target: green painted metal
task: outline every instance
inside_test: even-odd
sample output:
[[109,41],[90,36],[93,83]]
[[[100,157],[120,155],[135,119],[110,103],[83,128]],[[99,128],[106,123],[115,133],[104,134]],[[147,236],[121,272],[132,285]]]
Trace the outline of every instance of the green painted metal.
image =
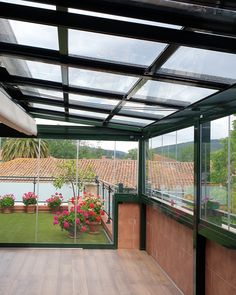
[[0,243],[0,248],[13,248],[17,247],[22,248],[71,248],[90,249],[115,249],[115,248],[114,244],[60,244],[34,243]]

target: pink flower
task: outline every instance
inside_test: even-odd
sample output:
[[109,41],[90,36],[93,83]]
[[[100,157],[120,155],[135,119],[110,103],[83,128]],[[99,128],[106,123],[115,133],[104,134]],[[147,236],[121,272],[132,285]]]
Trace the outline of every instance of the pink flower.
[[65,220],[63,225],[65,229],[68,229],[70,226],[70,224],[66,221]]
[[80,219],[78,218],[76,218],[76,224],[79,224],[80,223]]
[[59,211],[55,213],[58,215],[60,215],[60,211]]
[[82,226],[81,228],[81,232],[85,232],[87,230],[86,226]]
[[58,220],[56,219],[55,218],[53,224],[55,225],[59,224]]

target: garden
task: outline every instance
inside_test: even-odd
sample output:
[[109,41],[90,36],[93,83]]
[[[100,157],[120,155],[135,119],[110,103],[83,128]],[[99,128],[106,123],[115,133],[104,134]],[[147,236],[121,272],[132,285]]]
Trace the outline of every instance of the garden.
[[27,192],[22,197],[22,202],[23,206],[15,203],[15,197],[12,193],[0,197],[0,206],[2,214],[0,214],[0,243],[52,243],[69,244],[73,243],[92,244],[109,244],[110,240],[102,224],[102,220],[105,214],[104,209],[104,202],[101,197],[89,193],[85,193],[81,196],[71,198],[68,203],[63,203],[63,197],[60,193],[56,193],[46,200],[46,204],[42,204],[38,203],[38,196],[33,192]]

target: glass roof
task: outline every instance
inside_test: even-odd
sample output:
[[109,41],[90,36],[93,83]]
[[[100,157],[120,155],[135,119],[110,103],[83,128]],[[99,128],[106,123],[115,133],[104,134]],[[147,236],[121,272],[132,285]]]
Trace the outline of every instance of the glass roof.
[[[94,126],[92,119],[99,119],[98,126],[103,125],[107,127],[125,129],[123,125],[132,126],[138,126],[136,130],[168,117],[165,122],[176,122],[186,115],[191,104],[199,105],[202,99],[209,100],[208,96],[227,89],[236,82],[236,57],[233,46],[235,39],[228,24],[230,20],[225,20],[225,25],[220,27],[215,16],[211,15],[207,24],[193,21],[195,25],[193,29],[191,22],[183,27],[181,19],[176,22],[177,12],[173,7],[173,20],[165,21],[164,17],[158,16],[157,20],[162,22],[153,21],[153,15],[143,15],[146,19],[142,19],[142,5],[148,5],[140,1],[139,12],[120,10],[114,16],[114,9],[103,8],[102,13],[68,8],[69,13],[59,7],[35,2],[16,0],[0,1],[2,7],[6,7],[1,11],[0,28],[0,83],[15,102],[21,104],[32,116],[48,119],[62,120],[79,122],[75,116],[83,118],[82,122]],[[8,3],[21,5],[16,12]],[[110,8],[114,5],[111,0],[107,0]],[[224,14],[224,10],[216,8],[217,12]],[[56,111],[60,113],[52,116],[50,111]],[[118,5],[126,5],[124,0]],[[160,4],[154,2],[150,7]],[[60,20],[63,13],[66,18]],[[43,111],[34,111],[35,107]]]
[[105,119],[108,115],[108,114],[94,112],[90,112],[81,110],[70,109],[69,112],[71,115],[75,115],[91,118]]
[[133,77],[129,76],[125,76],[114,74],[95,71],[85,70],[74,68],[69,68],[69,81],[70,85],[75,86],[85,87],[95,89],[104,90],[108,90],[121,92],[125,92],[129,90],[132,86],[138,79],[138,78]]
[[138,126],[143,127],[150,124],[154,122],[154,121],[143,119],[138,118],[128,117],[117,115],[115,115],[111,120],[112,123],[118,123],[123,124],[134,125]]
[[140,40],[107,35],[103,34],[93,33],[83,31],[73,30],[69,30],[69,54],[78,55],[89,57],[102,59],[107,60],[140,65],[150,65],[157,56],[162,52],[166,45],[167,44]]
[[0,0],[0,2],[4,2],[13,4],[17,4],[27,6],[42,8],[49,9],[55,9],[57,8],[53,5],[42,4],[28,1],[18,0]]
[[186,76],[191,76],[191,73],[200,77],[204,77],[206,75],[215,76],[225,78],[230,78],[236,80],[236,55],[227,53],[207,50],[195,48],[190,48],[182,46],[173,54],[163,66],[162,68],[168,69],[176,71],[183,71]]
[[0,24],[1,28],[0,35],[0,41],[5,42],[25,45],[50,49],[59,50],[57,33],[57,29],[56,27],[38,24],[32,23],[30,25],[26,22],[18,21],[14,20],[0,19]]
[[149,100],[149,101],[153,100],[159,102],[166,102],[177,105],[181,102],[185,102],[189,104],[193,103],[207,96],[216,92],[216,90],[209,89],[197,87],[182,85],[156,81],[148,81],[143,87],[139,89],[134,97],[135,98]]
[[52,81],[61,82],[61,67],[58,65],[49,64],[40,62],[25,60],[20,59],[16,58],[7,57],[3,57],[3,63],[11,75],[15,75],[25,77],[31,77],[37,79],[48,80]]
[[62,92],[51,90],[39,88],[23,86],[18,86],[20,90],[21,90],[24,95],[29,96],[42,97],[50,99],[62,100],[63,98],[63,92]]

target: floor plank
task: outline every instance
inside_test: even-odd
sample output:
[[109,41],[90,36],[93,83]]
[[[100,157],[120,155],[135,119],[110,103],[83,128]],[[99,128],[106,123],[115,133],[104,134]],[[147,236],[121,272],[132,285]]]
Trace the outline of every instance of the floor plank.
[[181,294],[163,272],[157,263],[145,251],[131,250],[93,250],[71,249],[0,249],[0,295],[65,295],[69,294],[74,295],[157,295],[179,295]]

